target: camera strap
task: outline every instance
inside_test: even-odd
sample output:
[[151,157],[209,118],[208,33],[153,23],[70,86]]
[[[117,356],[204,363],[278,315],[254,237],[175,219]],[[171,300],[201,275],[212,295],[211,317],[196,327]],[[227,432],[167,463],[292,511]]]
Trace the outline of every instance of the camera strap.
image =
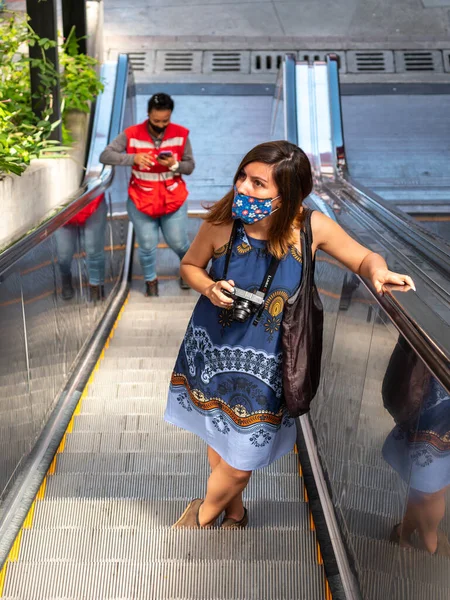
[[[265,275],[262,283],[260,287],[259,291],[264,293],[264,302],[266,299],[269,291],[276,273],[278,266],[280,261],[272,255],[271,261]],[[262,316],[265,306],[265,301],[259,309],[256,314],[256,315],[252,325],[257,326]]]
[[[259,291],[264,293],[264,300],[266,299],[276,273],[280,261],[274,257],[272,257],[268,268],[261,284]],[[222,280],[226,280],[233,246],[235,241],[239,224],[238,220],[234,220],[231,235],[228,243]],[[257,326],[264,311],[265,303],[263,303],[257,313],[253,322],[253,326]]]

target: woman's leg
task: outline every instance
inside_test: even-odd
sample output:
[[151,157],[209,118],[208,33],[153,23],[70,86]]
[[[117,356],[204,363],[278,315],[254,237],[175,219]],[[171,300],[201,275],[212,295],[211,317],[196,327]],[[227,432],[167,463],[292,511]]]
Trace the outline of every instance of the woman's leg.
[[444,516],[445,510],[445,496],[446,488],[435,493],[427,494],[411,490],[411,492],[406,511],[399,533],[401,534],[401,545],[407,545],[413,532],[417,529],[420,538],[426,550],[431,553],[436,552],[438,541],[438,527]]
[[[244,471],[232,468],[221,457],[209,477],[207,488],[207,492],[203,503],[199,511],[199,523],[203,526],[215,520],[229,504],[233,500],[242,492],[248,483],[251,475],[251,471]],[[242,518],[243,514],[236,516]]]
[[[244,507],[242,497],[242,490],[225,506],[225,516],[240,521],[244,515]],[[220,462],[221,458],[219,454],[213,450],[209,445],[207,448],[208,459],[210,466],[212,472]]]

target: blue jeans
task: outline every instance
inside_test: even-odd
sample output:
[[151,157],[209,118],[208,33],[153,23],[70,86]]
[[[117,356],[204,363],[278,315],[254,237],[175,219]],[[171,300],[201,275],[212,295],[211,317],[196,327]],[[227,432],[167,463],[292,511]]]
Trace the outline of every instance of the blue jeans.
[[134,227],[139,248],[139,257],[144,276],[145,281],[152,281],[157,277],[156,270],[156,255],[160,226],[164,237],[169,247],[182,259],[189,248],[190,244],[187,232],[188,221],[187,212],[187,201],[176,212],[157,218],[153,218],[146,214],[138,210],[132,201],[128,199],[127,206],[129,218],[132,222]]
[[71,268],[73,257],[77,245],[78,231],[80,231],[81,239],[81,244],[85,248],[89,282],[92,285],[103,285],[105,277],[105,253],[104,251],[107,216],[107,207],[105,202],[102,202],[94,214],[88,219],[84,225],[80,227],[71,225],[67,225],[58,229],[55,234],[58,262],[61,274],[67,276],[71,274]]

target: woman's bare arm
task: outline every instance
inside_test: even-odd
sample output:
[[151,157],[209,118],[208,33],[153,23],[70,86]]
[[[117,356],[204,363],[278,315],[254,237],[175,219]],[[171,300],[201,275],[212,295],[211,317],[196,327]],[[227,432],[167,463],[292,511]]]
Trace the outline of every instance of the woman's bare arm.
[[213,255],[215,247],[214,243],[222,232],[217,230],[224,229],[221,227],[214,226],[207,222],[203,222],[195,238],[188,251],[182,260],[180,272],[182,277],[193,289],[206,296],[217,306],[224,307],[232,305],[233,300],[225,295],[221,292],[222,288],[232,291],[234,286],[233,280],[226,281],[214,282],[207,272],[206,267]]
[[415,290],[413,280],[407,275],[391,272],[382,256],[367,249],[352,238],[333,220],[318,211],[314,211],[312,217],[311,224],[313,232],[313,251],[320,249],[335,258],[356,274],[369,278],[372,282],[378,293],[382,293],[383,284],[406,285]]

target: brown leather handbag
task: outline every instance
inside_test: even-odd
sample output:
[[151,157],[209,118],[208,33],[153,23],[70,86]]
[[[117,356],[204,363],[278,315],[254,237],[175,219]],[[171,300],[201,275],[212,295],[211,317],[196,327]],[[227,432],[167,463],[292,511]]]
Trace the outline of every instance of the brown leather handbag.
[[297,417],[309,411],[311,402],[315,395],[319,386],[320,378],[323,337],[323,307],[314,280],[315,261],[312,256],[312,240],[311,217],[313,211],[305,208],[305,216],[303,229],[301,233],[302,257],[302,278],[298,289],[295,294],[286,301],[283,312],[282,331],[283,377],[283,395],[290,416]]

